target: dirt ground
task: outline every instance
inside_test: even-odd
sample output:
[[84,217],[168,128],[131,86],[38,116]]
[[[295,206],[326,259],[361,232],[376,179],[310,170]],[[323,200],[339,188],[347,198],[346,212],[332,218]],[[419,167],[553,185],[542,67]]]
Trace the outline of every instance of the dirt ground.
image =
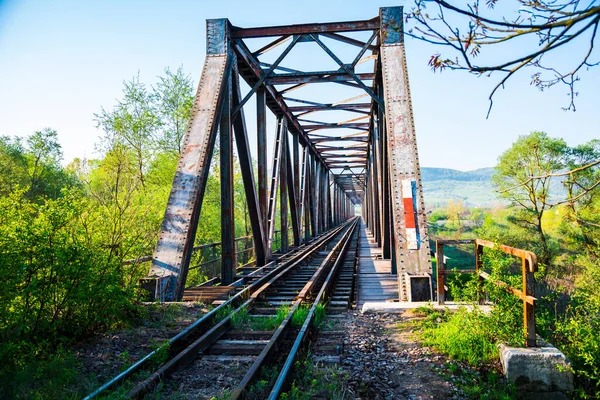
[[344,342],[344,352],[341,362],[341,368],[347,376],[348,399],[438,399],[461,398],[460,393],[451,383],[444,380],[437,371],[444,368],[445,358],[418,344],[412,331],[411,324],[405,323],[420,318],[407,311],[401,314],[365,314],[350,312],[342,322],[343,329],[347,332]]

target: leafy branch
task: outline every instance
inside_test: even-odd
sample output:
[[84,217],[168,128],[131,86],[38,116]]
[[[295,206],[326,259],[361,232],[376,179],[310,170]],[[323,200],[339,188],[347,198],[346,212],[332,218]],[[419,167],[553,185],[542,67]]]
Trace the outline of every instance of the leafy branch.
[[[511,19],[506,17],[492,18],[485,15],[494,12],[498,0],[486,0],[485,6],[481,8],[479,0],[474,0],[462,8],[453,5],[444,0],[415,0],[415,5],[406,16],[406,22],[411,25],[406,34],[411,37],[433,44],[450,48],[451,52],[459,54],[451,58],[438,53],[431,56],[428,64],[434,71],[451,70],[466,70],[478,75],[502,74],[502,76],[489,95],[490,106],[488,110],[488,117],[492,109],[494,94],[516,73],[525,68],[534,68],[530,84],[542,91],[559,83],[565,84],[569,88],[570,102],[568,106],[562,109],[575,111],[576,83],[580,80],[578,73],[584,68],[588,69],[599,65],[600,61],[591,61],[600,22],[600,7],[597,0],[584,1],[576,0],[517,0],[520,7]],[[546,55],[587,35],[589,40],[584,55],[572,58],[577,61],[573,67],[563,71],[545,63],[544,59]],[[503,44],[513,41],[526,44],[521,53],[508,57],[497,63],[479,62],[482,51],[487,50],[494,54],[500,54]],[[434,9],[430,14],[429,6]]]

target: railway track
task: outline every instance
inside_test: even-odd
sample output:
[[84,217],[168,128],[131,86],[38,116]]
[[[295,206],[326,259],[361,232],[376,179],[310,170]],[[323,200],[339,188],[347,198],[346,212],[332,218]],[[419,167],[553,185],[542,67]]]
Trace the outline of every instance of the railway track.
[[347,309],[354,297],[354,281],[358,235],[358,219],[354,218],[342,225],[331,230],[269,264],[239,277],[237,289],[231,297],[174,337],[163,347],[149,354],[122,373],[89,395],[84,399],[101,398],[117,391],[125,398],[141,398],[154,390],[159,383],[170,380],[177,381],[179,393],[191,390],[190,385],[198,387],[214,384],[225,376],[236,383],[228,394],[229,399],[248,398],[256,381],[261,381],[261,398],[277,399],[287,386],[289,377],[298,354],[309,334],[311,325],[316,318],[321,318],[327,313],[338,313]]

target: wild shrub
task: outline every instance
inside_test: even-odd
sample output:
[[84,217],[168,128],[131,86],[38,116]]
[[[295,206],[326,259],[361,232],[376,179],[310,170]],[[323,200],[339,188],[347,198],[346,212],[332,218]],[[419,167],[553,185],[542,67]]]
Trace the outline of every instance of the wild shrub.
[[[4,281],[0,295],[0,380],[4,383],[34,360],[44,363],[48,360],[56,359],[60,345],[100,330],[112,329],[123,325],[138,315],[131,275],[137,273],[123,266],[122,260],[109,250],[86,229],[91,205],[77,192],[65,191],[58,199],[44,199],[34,202],[26,199],[20,190],[0,199],[0,263],[3,269]],[[6,390],[7,386],[0,384]]]
[[477,305],[478,279],[474,278],[465,280],[457,278],[448,280],[448,285],[457,300],[473,302],[471,308],[462,307],[457,311],[452,313],[448,312],[443,314],[433,310],[426,311],[428,316],[425,321],[422,337],[426,344],[456,359],[474,365],[493,362],[498,356],[497,344],[506,343],[510,345],[522,345],[524,341],[523,331],[522,302],[504,288],[494,283],[501,280],[514,287],[520,288],[520,275],[514,275],[513,266],[514,260],[505,256],[499,252],[493,250],[484,252],[484,268],[490,272],[490,279],[483,284],[482,291],[494,305],[489,312],[485,312]]

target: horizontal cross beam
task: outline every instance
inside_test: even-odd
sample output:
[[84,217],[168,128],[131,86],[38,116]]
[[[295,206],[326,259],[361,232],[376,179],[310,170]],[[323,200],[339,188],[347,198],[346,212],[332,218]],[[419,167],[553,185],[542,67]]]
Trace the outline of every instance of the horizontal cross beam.
[[231,37],[235,39],[248,38],[267,37],[289,35],[316,34],[323,33],[343,32],[366,31],[371,31],[380,28],[379,17],[368,20],[343,22],[323,23],[299,24],[292,25],[248,28],[231,27]]
[[[271,75],[264,81],[268,84],[277,85],[290,84],[313,83],[342,82],[351,81],[355,79],[349,74],[344,72],[334,71],[321,71],[317,72],[307,72],[297,73],[277,74]],[[374,73],[357,73],[356,76],[362,80],[372,80],[376,77]]]
[[368,109],[371,107],[371,103],[347,103],[349,104],[329,105],[318,105],[294,106],[290,106],[289,110],[293,112],[314,111],[330,111],[341,110]]

